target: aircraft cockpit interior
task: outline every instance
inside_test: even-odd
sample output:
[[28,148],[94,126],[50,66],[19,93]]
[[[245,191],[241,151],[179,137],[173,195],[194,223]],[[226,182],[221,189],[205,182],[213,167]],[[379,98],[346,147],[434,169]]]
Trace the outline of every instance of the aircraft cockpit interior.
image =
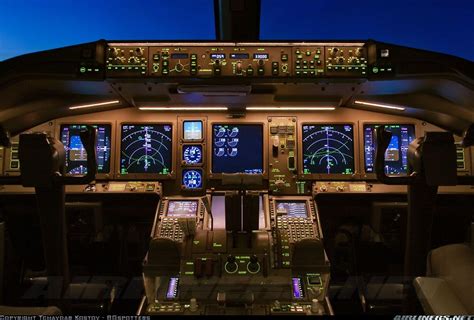
[[460,57],[371,40],[323,41],[262,41],[258,36],[260,1],[240,0],[214,0],[217,37],[216,41],[102,40],[27,54],[0,61],[0,314],[191,315],[317,315],[474,314],[472,295],[474,259],[474,63]]

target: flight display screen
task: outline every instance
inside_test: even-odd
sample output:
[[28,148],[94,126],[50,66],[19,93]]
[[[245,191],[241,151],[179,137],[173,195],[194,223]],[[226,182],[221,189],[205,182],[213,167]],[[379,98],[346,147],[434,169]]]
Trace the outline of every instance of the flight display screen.
[[[385,129],[393,134],[385,155],[385,173],[389,175],[403,175],[407,173],[408,161],[407,156],[408,146],[415,138],[415,129],[414,125],[392,124],[388,125],[385,125]],[[364,124],[364,147],[365,169],[365,173],[375,173],[375,168],[376,143],[375,136],[375,129],[380,125],[376,124]]]
[[354,153],[354,138],[353,125],[349,124],[337,124],[331,125],[308,124],[302,126],[303,152],[303,174],[353,174],[355,170]]
[[258,174],[263,173],[263,126],[260,124],[213,124],[213,138],[212,173],[237,173]]
[[202,131],[203,129],[203,125],[202,121],[184,121],[183,124],[183,136],[184,140],[201,140],[203,137]]
[[201,189],[203,184],[202,170],[200,169],[184,169],[182,175],[182,185],[183,185],[185,189]]
[[185,218],[192,218],[196,217],[197,213],[198,205],[198,200],[169,200],[168,204],[167,215],[168,217]]
[[306,201],[276,201],[276,211],[277,215],[284,215],[290,217],[301,218],[305,218],[308,216],[307,211]]
[[172,126],[168,124],[122,124],[121,129],[120,174],[137,173],[162,174],[167,174],[171,172],[172,164]]
[[[80,132],[86,129],[87,125],[83,124],[62,124],[60,127],[60,139],[64,146],[66,155],[65,167],[66,173],[73,175],[80,175],[87,174],[87,155],[80,138]],[[94,124],[93,127],[97,129],[96,136],[96,147],[97,173],[110,173],[111,141],[111,124]]]

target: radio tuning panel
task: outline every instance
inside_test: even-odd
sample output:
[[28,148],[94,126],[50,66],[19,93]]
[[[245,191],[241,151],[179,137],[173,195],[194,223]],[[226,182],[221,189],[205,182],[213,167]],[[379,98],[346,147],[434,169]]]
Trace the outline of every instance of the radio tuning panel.
[[297,173],[297,142],[296,117],[268,117],[269,142],[268,150],[269,160],[269,189],[276,194],[288,194],[303,193],[298,190]]
[[290,77],[315,78],[327,76],[334,76],[349,77],[366,75],[367,61],[366,49],[362,46],[350,46],[342,44],[336,47],[321,45],[272,45],[268,46],[257,44],[246,46],[236,46],[232,44],[222,44],[217,45],[197,44],[183,45],[179,44],[155,45],[145,46],[126,43],[108,46],[106,54],[107,76],[112,77],[142,77],[146,76],[156,78],[213,78],[220,77],[285,78]]

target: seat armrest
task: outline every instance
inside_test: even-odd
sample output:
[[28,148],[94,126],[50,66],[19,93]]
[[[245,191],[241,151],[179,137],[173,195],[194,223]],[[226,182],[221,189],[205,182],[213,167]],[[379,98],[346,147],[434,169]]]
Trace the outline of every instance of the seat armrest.
[[426,314],[443,315],[451,315],[468,314],[468,312],[458,298],[450,288],[446,281],[440,278],[422,277],[418,277],[414,279],[414,286],[419,300]]

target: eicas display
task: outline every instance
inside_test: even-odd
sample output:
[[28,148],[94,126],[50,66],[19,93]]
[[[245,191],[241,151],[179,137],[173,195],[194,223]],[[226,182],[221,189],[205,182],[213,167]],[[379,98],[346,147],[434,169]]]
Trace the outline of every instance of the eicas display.
[[314,124],[303,125],[302,131],[303,147],[303,174],[353,174],[355,169],[354,156],[353,126],[349,124],[320,125]]
[[121,128],[121,141],[120,170],[121,174],[136,173],[163,174],[167,174],[171,172],[172,164],[172,126],[167,124],[124,124]]
[[258,174],[263,173],[263,129],[261,124],[213,124],[213,142],[212,173],[239,173]]

